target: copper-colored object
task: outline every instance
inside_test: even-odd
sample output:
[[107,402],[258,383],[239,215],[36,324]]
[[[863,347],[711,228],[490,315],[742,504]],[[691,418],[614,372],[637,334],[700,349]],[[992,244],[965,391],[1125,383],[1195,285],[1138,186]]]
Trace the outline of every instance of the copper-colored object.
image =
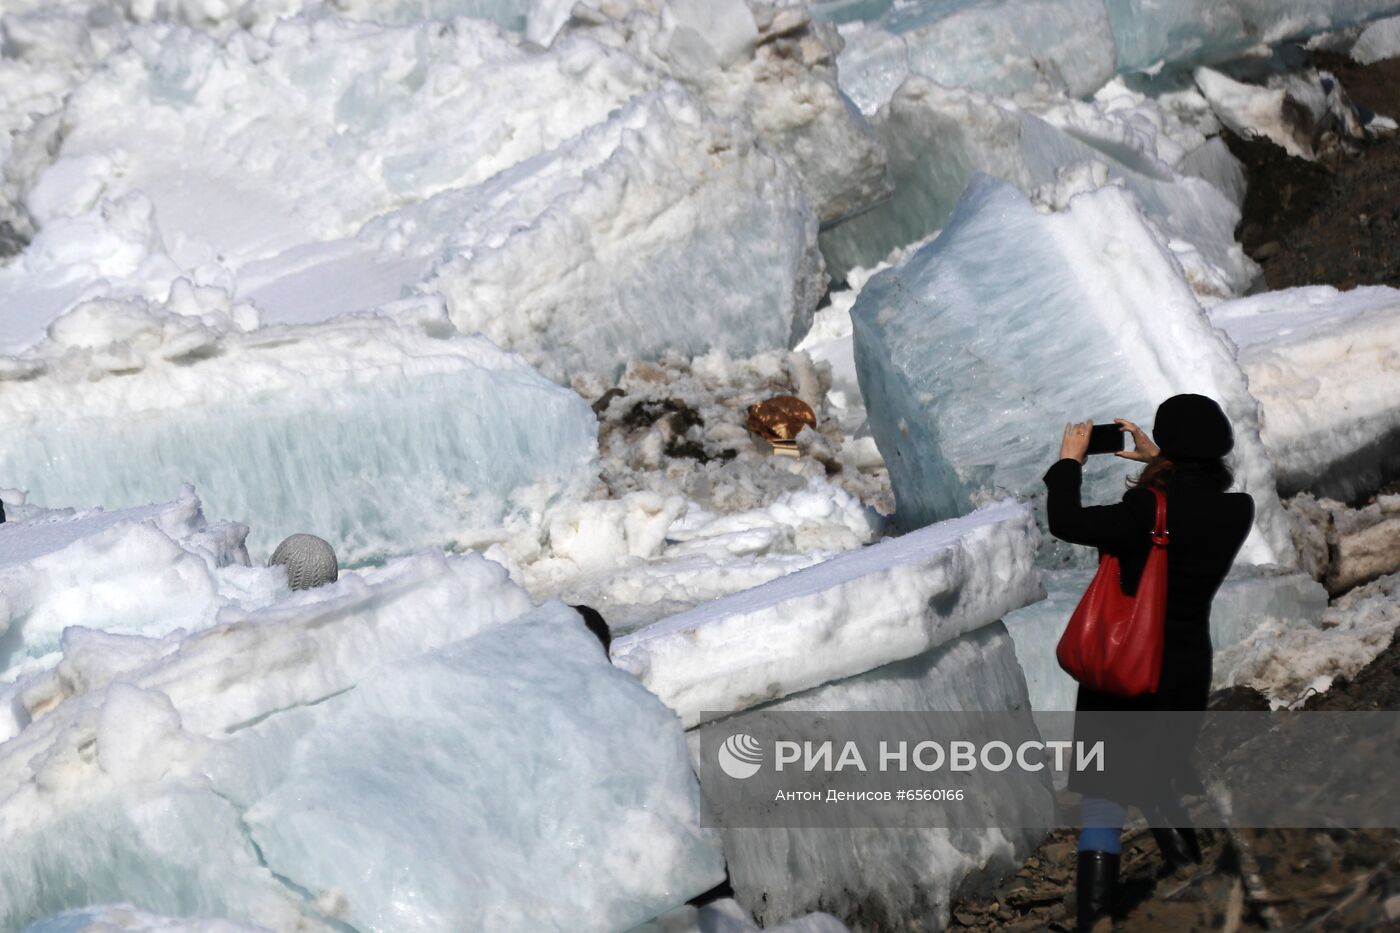
[[804,427],[816,427],[816,417],[812,408],[799,398],[792,396],[778,396],[750,406],[748,410],[747,429],[771,442],[778,441],[794,440]]

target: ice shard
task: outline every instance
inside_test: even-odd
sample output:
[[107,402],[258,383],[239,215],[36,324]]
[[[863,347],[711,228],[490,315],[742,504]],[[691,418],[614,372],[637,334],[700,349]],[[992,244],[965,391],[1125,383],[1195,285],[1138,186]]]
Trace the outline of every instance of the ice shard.
[[[1233,457],[1239,485],[1256,498],[1256,526],[1241,551],[1246,562],[1288,564],[1296,559],[1275,486],[1275,473],[1259,436],[1258,409],[1228,343],[1212,328],[1171,253],[1143,221],[1128,193],[1113,186],[1075,196],[1061,212],[1042,214],[1013,185],[980,175],[973,181],[941,235],[903,263],[876,276],[865,286],[852,312],[857,367],[874,434],[891,472],[899,524],[908,529],[966,513],[987,497],[1009,492],[1028,497],[1044,494],[1040,477],[1056,457],[1061,427],[1071,419],[1123,417],[1149,427],[1157,404],[1177,392],[1197,392],[1218,399],[1237,432]],[[1086,471],[1086,501],[1115,501],[1121,497],[1127,464],[1115,458],[1094,458]]]

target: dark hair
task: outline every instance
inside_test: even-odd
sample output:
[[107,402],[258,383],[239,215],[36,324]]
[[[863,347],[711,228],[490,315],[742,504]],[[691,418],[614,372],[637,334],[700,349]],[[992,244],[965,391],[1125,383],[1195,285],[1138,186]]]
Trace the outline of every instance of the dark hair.
[[1199,476],[1217,486],[1220,491],[1228,490],[1234,479],[1233,472],[1223,459],[1189,460],[1173,461],[1160,454],[1150,460],[1138,475],[1128,480],[1129,486],[1166,489],[1174,477],[1184,475]]

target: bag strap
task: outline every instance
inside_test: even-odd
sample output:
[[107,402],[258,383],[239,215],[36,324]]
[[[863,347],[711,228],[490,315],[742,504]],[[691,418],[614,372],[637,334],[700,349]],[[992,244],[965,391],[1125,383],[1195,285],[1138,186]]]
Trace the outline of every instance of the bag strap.
[[1154,527],[1151,536],[1152,543],[1156,546],[1166,546],[1169,542],[1169,533],[1166,527],[1166,498],[1163,492],[1155,487],[1149,487],[1156,500],[1156,511]]

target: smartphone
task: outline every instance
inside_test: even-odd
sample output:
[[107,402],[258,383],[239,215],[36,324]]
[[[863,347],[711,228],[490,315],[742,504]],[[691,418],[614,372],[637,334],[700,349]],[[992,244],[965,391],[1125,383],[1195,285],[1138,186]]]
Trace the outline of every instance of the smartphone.
[[1087,453],[1091,455],[1100,454],[1109,454],[1124,450],[1126,445],[1126,433],[1115,423],[1100,425],[1094,425],[1091,430]]

